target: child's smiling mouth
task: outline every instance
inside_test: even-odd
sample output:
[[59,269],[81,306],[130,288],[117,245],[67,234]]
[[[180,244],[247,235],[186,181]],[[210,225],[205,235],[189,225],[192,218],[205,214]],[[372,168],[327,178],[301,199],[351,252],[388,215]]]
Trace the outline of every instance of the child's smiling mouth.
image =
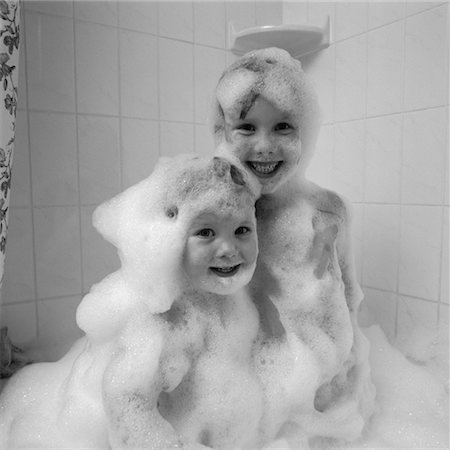
[[273,176],[277,171],[281,165],[282,165],[283,161],[268,162],[252,161],[247,161],[248,166],[256,176],[264,178]]
[[210,270],[220,277],[228,277],[232,276],[237,273],[241,265],[242,264],[239,264],[235,266],[223,267],[210,267]]

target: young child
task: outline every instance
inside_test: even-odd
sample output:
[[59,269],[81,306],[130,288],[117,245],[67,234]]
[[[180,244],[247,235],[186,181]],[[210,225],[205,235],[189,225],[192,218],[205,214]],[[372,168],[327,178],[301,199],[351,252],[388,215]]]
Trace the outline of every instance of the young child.
[[[305,170],[312,153],[319,126],[318,104],[312,88],[306,79],[300,63],[283,50],[273,48],[252,52],[240,58],[224,72],[217,86],[214,113],[214,131],[219,155],[232,155],[240,159],[247,170],[261,184],[262,194],[256,205],[260,253],[255,275],[250,285],[252,297],[260,313],[261,327],[260,354],[265,355],[273,343],[295,341],[308,349],[314,360],[303,370],[311,372],[311,387],[315,392],[313,405],[308,397],[304,402],[298,393],[293,411],[287,413],[285,428],[292,430],[291,421],[308,437],[353,440],[360,435],[365,422],[371,413],[374,394],[367,360],[368,346],[357,322],[357,313],[362,294],[356,280],[351,251],[349,215],[344,201],[336,194],[305,180]],[[268,371],[264,379],[269,393],[276,384]],[[271,434],[283,433],[283,423]]]
[[161,160],[150,177],[99,207],[94,214],[94,223],[102,235],[118,247],[122,268],[98,284],[84,298],[77,311],[77,322],[86,334],[63,359],[55,363],[32,365],[18,372],[7,385],[0,401],[0,447],[9,449],[28,447],[53,448],[201,448],[205,446],[237,448],[255,446],[262,412],[262,387],[252,365],[251,351],[258,329],[258,314],[245,289],[254,272],[258,250],[254,206],[259,188],[235,165],[221,158],[180,157]]

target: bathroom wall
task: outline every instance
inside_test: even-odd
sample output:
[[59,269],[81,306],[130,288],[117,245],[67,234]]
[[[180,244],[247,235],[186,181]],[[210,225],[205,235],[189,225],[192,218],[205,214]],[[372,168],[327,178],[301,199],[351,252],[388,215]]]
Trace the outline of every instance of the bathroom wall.
[[210,154],[214,147],[208,125],[209,106],[213,90],[222,71],[234,58],[226,49],[227,22],[231,20],[240,28],[273,22],[281,24],[282,2],[166,2],[130,1],[31,1],[23,3],[18,116],[5,279],[2,294],[1,323],[8,325],[12,339],[19,344],[38,338],[44,343],[76,337],[75,310],[82,296],[92,284],[119,267],[115,249],[97,234],[91,224],[91,214],[97,205],[148,175],[159,156],[187,152]]
[[417,323],[424,327],[448,326],[448,99],[448,4],[430,3],[219,2],[55,2],[25,1],[23,10],[19,92],[19,114],[14,166],[5,280],[2,295],[1,322],[8,325],[13,339],[20,344],[38,338],[47,343],[76,336],[75,308],[92,284],[119,266],[115,250],[96,233],[90,222],[94,207],[148,174],[159,156],[191,151],[209,155],[213,145],[207,123],[210,95],[221,71],[235,57],[226,51],[226,28],[230,19],[240,28],[259,24],[300,22],[321,25],[327,15],[331,18],[335,43],[331,47],[302,61],[317,87],[324,114],[324,124],[309,178],[346,196],[353,205],[353,233],[358,276],[364,290],[367,308],[391,337],[407,338]]
[[449,189],[448,185],[449,147],[449,4],[440,2],[284,2],[283,18],[286,23],[304,20],[309,24],[322,26],[327,15],[331,18],[334,44],[327,49],[303,61],[305,68],[315,81],[323,109],[324,124],[316,154],[309,171],[310,178],[341,193],[353,203],[353,219],[355,254],[359,278],[365,294],[365,312],[370,311],[391,338],[396,337],[401,347],[419,330],[433,329],[438,325],[448,332],[449,302]]

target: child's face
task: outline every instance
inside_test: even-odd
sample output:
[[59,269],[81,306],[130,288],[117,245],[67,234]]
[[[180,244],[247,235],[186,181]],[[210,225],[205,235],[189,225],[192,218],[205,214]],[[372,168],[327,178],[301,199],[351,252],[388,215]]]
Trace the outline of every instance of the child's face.
[[231,151],[259,181],[262,186],[262,193],[267,194],[276,190],[298,166],[301,153],[301,144],[298,126],[290,113],[279,109],[271,103],[260,96],[249,111],[244,119],[226,117],[226,132],[227,140],[231,145]]
[[189,279],[196,288],[223,295],[233,293],[247,284],[253,275],[258,249],[255,218],[253,208],[249,207],[232,212],[218,213],[206,212],[199,215],[190,226],[183,261],[184,269]]

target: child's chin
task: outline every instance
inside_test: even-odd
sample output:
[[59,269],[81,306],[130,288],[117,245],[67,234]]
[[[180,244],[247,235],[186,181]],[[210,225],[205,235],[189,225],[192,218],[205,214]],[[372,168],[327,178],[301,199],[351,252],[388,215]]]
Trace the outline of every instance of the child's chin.
[[220,295],[228,295],[236,293],[237,291],[241,289],[249,283],[253,274],[253,271],[246,269],[241,269],[237,274],[230,277],[221,278],[216,276],[215,279],[211,279],[202,286],[203,289],[209,292]]

